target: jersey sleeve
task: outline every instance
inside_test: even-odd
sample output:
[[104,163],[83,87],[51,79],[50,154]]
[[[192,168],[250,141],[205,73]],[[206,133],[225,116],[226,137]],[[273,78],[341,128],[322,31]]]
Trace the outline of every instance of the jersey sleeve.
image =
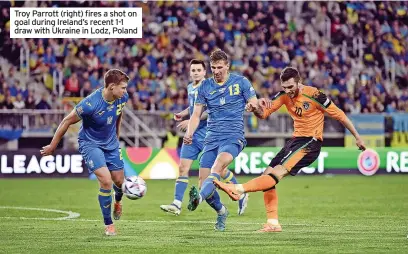
[[255,97],[256,99],[256,93],[252,85],[249,80],[245,77],[244,77],[241,82],[241,86],[243,95],[245,99],[245,101],[248,101],[250,98]]
[[90,116],[93,114],[94,109],[91,102],[90,102],[88,98],[86,98],[81,101],[75,106],[75,110],[78,116],[82,119],[85,117]]
[[207,82],[205,79],[203,82],[196,91],[195,96],[195,104],[206,105],[206,91],[205,87],[207,86]]
[[284,99],[286,95],[287,94],[283,91],[281,91],[275,95],[272,99],[272,106],[273,107],[264,109],[262,118],[264,119],[266,118],[274,112],[278,110],[284,103]]
[[318,104],[322,110],[326,112],[329,116],[339,121],[342,121],[346,119],[346,116],[344,112],[340,109],[332,102],[328,96],[319,90],[315,89],[317,90],[313,93],[313,98]]

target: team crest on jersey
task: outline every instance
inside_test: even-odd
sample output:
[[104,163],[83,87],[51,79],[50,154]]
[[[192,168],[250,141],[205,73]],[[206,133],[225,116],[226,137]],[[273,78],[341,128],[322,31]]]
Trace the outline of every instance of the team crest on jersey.
[[226,89],[227,88],[222,88],[218,90],[220,93],[223,93]]
[[107,119],[107,124],[112,124],[113,118],[113,116],[109,116]]
[[308,110],[310,106],[309,102],[303,102],[303,108],[306,110]]
[[108,112],[112,111],[114,106],[115,105],[110,105],[112,106],[107,107]]
[[220,105],[224,105],[226,101],[225,102],[225,97],[221,97],[220,100]]

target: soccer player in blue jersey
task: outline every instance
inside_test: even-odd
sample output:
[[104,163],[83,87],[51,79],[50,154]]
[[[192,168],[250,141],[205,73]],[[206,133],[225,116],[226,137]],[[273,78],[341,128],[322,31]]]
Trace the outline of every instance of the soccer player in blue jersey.
[[[200,160],[200,167],[211,169],[211,174],[205,180],[200,192],[193,186],[190,191],[190,197],[188,209],[194,211],[200,203],[208,198],[216,190],[212,179],[220,179],[222,172],[244,148],[246,144],[244,136],[244,123],[243,116],[246,103],[250,102],[257,103],[257,98],[254,90],[251,84],[247,78],[243,76],[229,73],[229,62],[227,54],[221,50],[216,50],[210,54],[210,66],[214,77],[204,80],[198,89],[193,113],[189,122],[187,131],[184,137],[184,143],[188,145],[192,144],[194,135],[200,123],[200,117],[205,107],[207,108],[208,116],[208,121],[203,153]],[[223,207],[225,211],[219,214],[217,221],[220,226],[225,229],[225,222],[229,212]]]
[[128,99],[128,95],[126,91],[129,78],[124,72],[116,69],[112,69],[107,71],[104,77],[104,87],[98,89],[80,102],[76,106],[61,122],[50,144],[42,148],[41,153],[43,156],[52,155],[61,139],[71,125],[83,120],[81,126],[78,139],[79,147],[79,151],[82,155],[90,172],[96,175],[100,185],[98,198],[105,225],[105,235],[116,235],[116,231],[111,217],[112,191],[112,184],[115,191],[114,215],[114,219],[119,220],[122,213],[122,208],[121,201],[123,194],[121,188],[124,178],[124,165],[119,144],[119,136],[121,119],[123,114],[122,110]]
[[[207,129],[207,118],[208,114],[204,111],[201,115],[199,125],[193,136],[193,140],[191,145],[187,145],[183,144],[181,150],[179,170],[179,176],[176,180],[174,195],[174,201],[169,205],[161,205],[160,208],[164,211],[177,215],[181,214],[181,208],[183,197],[189,181],[189,171],[194,160],[196,160],[203,149],[204,145],[204,140]],[[200,86],[206,75],[205,64],[202,60],[193,59],[190,63],[190,76],[193,82],[188,85],[188,92],[189,108],[187,108],[181,112],[174,115],[174,119],[177,121],[181,121],[184,117],[191,116],[194,107],[195,95],[199,86]],[[207,203],[218,212],[223,208],[218,193],[213,193],[215,194],[206,199]],[[241,215],[243,214],[247,205],[248,195],[244,195],[238,202],[238,214]],[[227,169],[225,169],[222,173],[223,180],[227,182],[236,183],[237,181],[232,172]],[[201,188],[202,179],[206,179],[210,173],[210,169],[206,168],[204,169],[200,168],[199,175],[199,185]],[[178,126],[182,131],[186,130],[189,120],[183,120]],[[217,225],[215,227],[217,230]]]

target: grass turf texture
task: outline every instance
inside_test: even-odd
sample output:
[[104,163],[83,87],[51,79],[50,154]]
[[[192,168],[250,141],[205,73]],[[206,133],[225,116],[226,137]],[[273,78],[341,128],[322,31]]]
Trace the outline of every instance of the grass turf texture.
[[[255,232],[266,221],[263,202],[263,193],[250,193],[249,206],[243,216],[237,216],[237,203],[230,200],[222,193],[221,198],[230,211],[226,232],[216,232],[212,229],[217,214],[204,202],[193,212],[187,211],[188,189],[186,192],[181,215],[177,217],[163,212],[158,207],[162,204],[169,204],[173,199],[174,180],[161,180],[147,181],[148,191],[144,199],[133,201],[124,198],[124,213],[121,220],[116,223],[119,236],[109,237],[103,236],[103,224],[97,199],[98,187],[97,182],[84,179],[28,179],[18,180],[12,179],[0,180],[0,206],[27,207],[43,208],[77,212],[82,215],[77,219],[57,221],[49,219],[68,216],[64,214],[49,212],[0,208],[1,225],[0,238],[0,253],[107,253],[131,251],[137,253],[268,253],[273,252],[298,253],[408,253],[408,176],[395,175],[370,177],[358,176],[307,176],[289,177],[278,184],[280,222],[283,227],[284,232],[263,234]],[[190,178],[190,186],[197,183],[197,178]],[[250,177],[237,177],[240,182],[247,181]],[[46,218],[38,221],[32,218]]]

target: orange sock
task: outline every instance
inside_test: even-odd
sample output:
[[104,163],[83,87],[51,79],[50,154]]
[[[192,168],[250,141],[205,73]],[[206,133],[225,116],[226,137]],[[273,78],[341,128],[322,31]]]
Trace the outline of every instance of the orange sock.
[[262,175],[249,181],[243,184],[244,191],[247,192],[255,192],[260,191],[267,190],[271,188],[277,184],[277,179],[275,180],[276,179],[270,176],[272,175]]
[[266,210],[267,215],[267,219],[274,219],[278,220],[278,196],[276,190],[276,188],[274,188],[265,192],[264,193],[264,202]]

